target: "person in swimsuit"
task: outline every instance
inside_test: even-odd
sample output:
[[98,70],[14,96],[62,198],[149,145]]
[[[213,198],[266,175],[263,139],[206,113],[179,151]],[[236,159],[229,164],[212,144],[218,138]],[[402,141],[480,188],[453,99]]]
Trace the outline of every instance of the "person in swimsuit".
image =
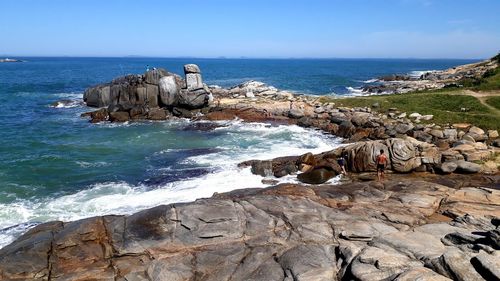
[[379,154],[376,159],[377,167],[377,173],[378,179],[379,181],[384,180],[385,180],[385,170],[387,163],[387,158],[385,154],[383,149],[381,149]]
[[347,153],[343,154],[341,154],[337,160],[338,163],[341,168],[342,172],[342,174],[347,175],[346,167],[347,165]]

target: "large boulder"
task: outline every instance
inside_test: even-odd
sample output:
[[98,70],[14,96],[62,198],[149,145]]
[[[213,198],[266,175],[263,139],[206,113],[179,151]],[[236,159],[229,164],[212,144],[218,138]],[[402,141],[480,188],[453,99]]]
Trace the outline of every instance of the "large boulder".
[[480,171],[481,170],[481,166],[478,164],[462,160],[461,161],[457,161],[457,167],[456,171],[458,172],[465,173],[476,173]]
[[395,128],[396,132],[400,134],[406,134],[415,128],[414,127],[412,124],[401,123],[395,126]]
[[311,170],[298,175],[297,177],[299,181],[309,184],[322,184],[326,182],[337,175],[337,173],[335,170],[328,166],[318,166],[320,167],[316,167]]
[[110,87],[109,85],[105,85],[103,86],[99,86],[91,88],[85,90],[83,97],[84,102],[89,106],[94,107],[105,107],[111,104],[110,93]]
[[347,153],[348,157],[347,165],[349,170],[356,172],[376,171],[376,158],[380,154],[380,150],[384,151],[388,159],[387,167],[397,172],[409,172],[414,170],[424,164],[440,164],[442,155],[435,145],[428,144],[408,137],[407,139],[392,138],[384,141],[380,140],[359,142],[337,149],[335,153],[337,156],[341,153]]
[[149,111],[147,114],[147,118],[150,120],[165,120],[168,118],[167,114],[165,110],[160,108],[154,108],[150,110]]
[[[146,105],[150,107],[169,106],[174,106],[177,101],[177,96],[181,88],[185,86],[184,80],[179,76],[169,72],[164,69],[160,68],[148,71],[143,75],[130,75],[119,77],[108,83],[89,88],[84,92],[83,99],[88,106],[97,107],[106,107],[112,105],[128,105],[132,106],[139,105]],[[187,104],[193,104],[192,101]]]
[[179,85],[177,84],[174,76],[165,76],[159,79],[159,94],[161,102],[162,103],[167,106],[173,106],[176,104],[180,90]]
[[154,69],[146,72],[144,75],[144,79],[147,84],[159,85],[159,81],[162,77],[171,75],[169,72],[164,69],[160,68],[156,69]]
[[456,162],[445,162],[436,167],[441,173],[446,174],[452,173],[456,170],[457,166],[458,166]]
[[[369,141],[365,142],[361,142],[350,145],[344,148],[344,152],[348,154],[348,162],[347,160],[348,169],[352,171],[357,172],[376,171],[376,157],[380,154],[380,150],[384,150],[387,154],[388,149],[385,143],[381,141]],[[389,163],[388,167],[390,167],[390,160],[388,156]]]
[[98,110],[90,113],[91,121],[92,123],[96,123],[104,121],[107,121],[109,118],[109,113],[107,109],[106,108],[102,108]]
[[288,115],[291,119],[292,118],[298,119],[304,117],[304,111],[300,109],[296,108],[294,108],[289,110]]
[[208,105],[210,100],[210,93],[204,89],[202,89],[204,88],[193,91],[181,90],[178,95],[178,105],[185,108],[192,109],[197,109],[202,108]]
[[391,163],[392,163],[392,169],[398,172],[409,172],[413,170],[421,165],[421,159],[417,156],[415,147],[413,143],[400,139],[395,138],[387,140],[387,145],[389,150]]
[[265,177],[267,177],[273,175],[273,162],[271,161],[256,161],[252,163],[251,168],[251,173]]
[[125,122],[130,120],[130,117],[129,112],[119,111],[115,112],[113,112],[109,113],[109,120],[112,122]]
[[194,73],[201,73],[200,68],[195,64],[188,64],[184,65],[184,70],[185,74]]

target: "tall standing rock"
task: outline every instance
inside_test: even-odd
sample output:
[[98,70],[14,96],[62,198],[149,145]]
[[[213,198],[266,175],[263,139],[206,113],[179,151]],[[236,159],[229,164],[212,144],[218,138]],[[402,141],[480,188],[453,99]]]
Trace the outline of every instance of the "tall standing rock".
[[200,70],[198,66],[194,64],[188,64],[184,66],[184,70],[186,78],[186,86],[188,91],[192,91],[200,89],[203,89],[203,83]]
[[159,92],[159,88],[157,85],[153,85],[147,84],[146,87],[146,101],[149,107],[158,107],[158,100]]
[[198,66],[194,64],[188,64],[184,66],[184,70],[186,78],[186,88],[180,90],[177,100],[178,106],[185,108],[192,109],[197,109],[202,108],[208,105],[211,98],[211,94],[208,88],[203,84],[200,70]]

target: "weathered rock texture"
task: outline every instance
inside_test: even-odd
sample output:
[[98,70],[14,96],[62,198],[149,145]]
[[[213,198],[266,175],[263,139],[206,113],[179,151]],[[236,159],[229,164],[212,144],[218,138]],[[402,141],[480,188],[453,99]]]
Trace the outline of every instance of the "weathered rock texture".
[[155,118],[151,118],[149,113],[152,109],[161,108],[171,111],[177,107],[184,109],[200,109],[206,107],[211,99],[211,93],[207,86],[202,83],[201,73],[198,66],[192,64],[184,66],[186,79],[184,80],[180,77],[163,69],[155,69],[148,71],[142,75],[129,75],[118,78],[109,83],[103,84],[87,89],[84,93],[84,101],[88,106],[95,107],[106,107],[107,115],[100,118],[95,118],[91,114],[92,122],[98,122],[107,120],[112,121],[122,122],[135,119],[151,119],[156,120],[167,119],[168,113],[165,113],[165,118],[157,119],[158,115],[154,114]]
[[[392,109],[387,113],[378,113],[367,107],[349,108],[336,106],[332,103],[324,103],[317,97],[292,94],[256,81],[249,81],[228,89],[215,86],[208,87],[203,84],[199,67],[189,63],[184,68],[186,81],[175,75],[160,69],[147,72],[145,75],[121,77],[110,83],[88,89],[85,94],[85,99],[89,105],[112,104],[95,112],[83,114],[91,117],[91,122],[111,121],[118,122],[143,119],[164,120],[173,116],[187,118],[194,120],[231,120],[237,118],[249,121],[295,124],[305,127],[313,127],[346,139],[346,142],[358,143],[349,147],[349,170],[355,172],[375,171],[375,159],[381,148],[391,155],[390,169],[397,172],[424,171],[443,173],[481,173],[496,174],[500,163],[500,141],[498,131],[492,130],[486,131],[473,125],[464,123],[442,126],[420,123],[432,120],[433,116],[416,113],[409,114]],[[320,182],[338,173],[338,167],[323,166],[310,173],[320,175],[304,181],[309,183]],[[496,65],[496,61],[488,61],[483,63],[456,68],[481,73]],[[306,171],[297,165],[288,165],[285,169],[273,170],[270,175],[281,177],[299,170]]]
[[[341,173],[341,169],[336,160],[342,155],[345,157],[346,171],[355,173],[376,172],[376,159],[382,149],[387,156],[388,161],[386,169],[399,173],[422,172],[430,172],[438,174],[448,174],[452,173],[467,174],[482,172],[486,174],[496,174],[498,170],[495,161],[487,162],[482,165],[462,160],[463,156],[456,150],[442,150],[435,145],[406,136],[399,138],[390,138],[383,140],[361,141],[343,146],[334,150],[315,155],[308,153],[301,156],[291,156],[265,160],[251,160],[240,163],[239,167],[251,167],[252,173],[266,177],[270,176],[279,177],[298,173],[297,178],[302,182],[312,184],[321,184]],[[488,162],[492,165],[488,171]]]
[[266,189],[251,189],[235,191],[190,203],[160,206],[128,216],[112,216],[96,217],[68,223],[58,222],[45,223],[34,228],[11,244],[0,250],[0,280],[450,280],[499,280],[500,192],[496,190],[469,187],[456,190],[442,185],[421,181],[412,182],[360,183],[336,186],[308,187],[297,185],[282,185]]

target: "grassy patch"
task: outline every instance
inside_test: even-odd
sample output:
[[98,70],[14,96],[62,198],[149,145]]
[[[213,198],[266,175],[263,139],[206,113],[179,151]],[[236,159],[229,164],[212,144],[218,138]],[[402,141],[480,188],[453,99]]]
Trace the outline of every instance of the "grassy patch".
[[486,103],[500,110],[500,96],[492,96],[494,97],[489,97],[486,101]]
[[[400,111],[410,113],[417,112],[424,115],[431,114],[435,116],[430,122],[436,123],[441,125],[455,123],[467,122],[486,129],[500,129],[500,116],[493,112],[474,97],[466,95],[461,95],[449,90],[447,91],[388,95],[347,98],[333,98],[323,97],[319,100],[324,103],[329,102],[333,102],[336,106],[357,107],[371,107],[374,103],[378,103],[379,107],[374,110],[381,112],[387,112],[389,108],[396,108]],[[461,111],[464,107],[467,111]]]
[[472,89],[473,90],[480,91],[499,90],[500,88],[500,67],[497,67],[497,68],[489,71],[485,73],[481,79],[475,80],[470,79],[465,81],[466,80],[462,81],[462,85],[464,85],[464,87],[468,87]]
[[500,90],[500,68],[496,68],[488,71],[480,78],[466,78],[457,82],[465,88],[470,89],[476,91],[481,91]]

